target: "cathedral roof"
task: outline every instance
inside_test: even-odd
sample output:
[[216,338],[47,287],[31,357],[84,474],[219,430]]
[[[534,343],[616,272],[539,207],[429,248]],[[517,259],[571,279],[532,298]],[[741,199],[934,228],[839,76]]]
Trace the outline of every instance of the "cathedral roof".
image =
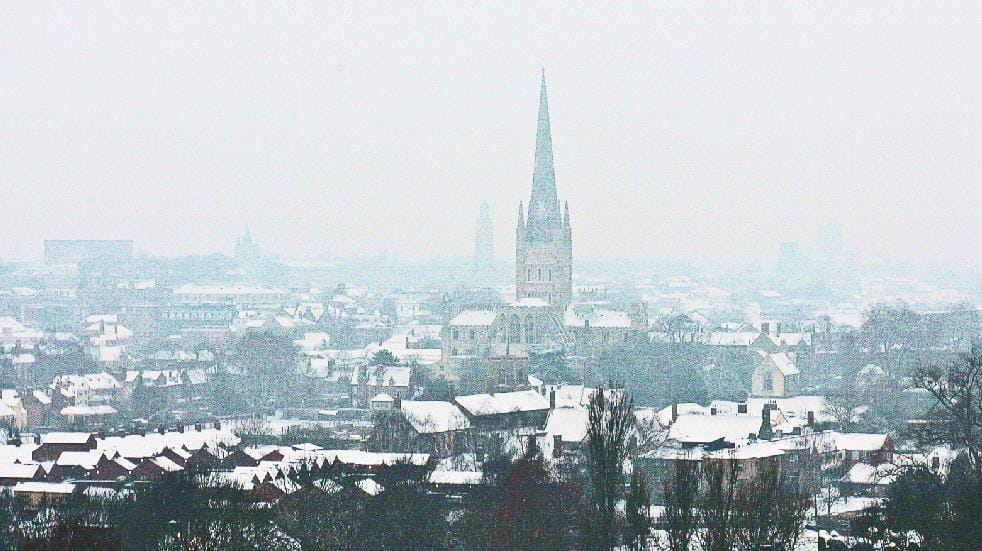
[[464,310],[450,320],[449,325],[454,326],[489,326],[493,324],[497,313],[490,310]]

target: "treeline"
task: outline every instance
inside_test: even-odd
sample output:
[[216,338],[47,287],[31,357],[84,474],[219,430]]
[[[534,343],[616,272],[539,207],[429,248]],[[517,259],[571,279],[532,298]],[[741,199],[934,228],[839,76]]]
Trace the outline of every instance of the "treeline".
[[806,479],[793,474],[777,460],[757,462],[758,470],[745,479],[739,475],[737,462],[717,459],[701,461],[681,459],[673,462],[664,483],[665,512],[658,522],[665,534],[664,548],[670,551],[688,551],[695,548],[704,551],[755,551],[761,549],[780,551],[792,551],[797,548],[809,507],[813,504],[811,488],[807,488]]

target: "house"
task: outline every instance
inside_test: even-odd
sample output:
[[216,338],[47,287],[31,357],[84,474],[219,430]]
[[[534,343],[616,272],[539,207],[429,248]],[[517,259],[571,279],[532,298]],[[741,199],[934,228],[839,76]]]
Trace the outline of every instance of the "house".
[[73,494],[78,490],[79,486],[69,483],[62,483],[35,481],[28,482],[20,482],[15,485],[12,490],[13,495],[26,501],[28,505],[35,507],[42,503],[61,500]]
[[367,367],[357,367],[352,371],[349,395],[352,407],[369,407],[370,399],[380,393],[384,393],[393,396],[408,397],[410,393],[410,387],[412,368],[405,366],[369,366]]
[[839,452],[841,460],[848,465],[859,463],[866,463],[874,466],[893,461],[894,446],[890,437],[884,434],[854,433],[841,433],[836,436],[836,448]]
[[443,458],[470,450],[472,430],[472,426],[468,418],[455,403],[443,401],[424,401],[396,400],[396,409],[390,414],[376,417],[375,445],[381,450],[395,452],[402,451],[431,454],[434,458]]
[[888,463],[873,465],[866,463],[855,463],[840,480],[839,484],[840,490],[843,495],[851,496],[855,495],[871,497],[882,497],[886,495],[887,488],[898,477],[898,470],[896,466]]
[[22,482],[29,481],[43,481],[46,477],[46,473],[43,467],[39,464],[3,463],[0,466],[0,485],[9,486]]
[[51,432],[43,435],[42,434],[40,446],[34,450],[32,456],[34,461],[55,461],[63,452],[70,451],[81,452],[93,450],[97,448],[97,442],[94,434],[86,432]]
[[752,375],[752,392],[755,396],[772,397],[781,397],[792,394],[797,390],[799,370],[795,364],[793,355],[783,352],[776,353],[762,353],[762,358]]
[[534,390],[510,392],[467,395],[455,397],[455,402],[466,416],[476,431],[486,433],[502,430],[510,430],[522,428],[541,428],[545,426],[550,408],[550,402]]

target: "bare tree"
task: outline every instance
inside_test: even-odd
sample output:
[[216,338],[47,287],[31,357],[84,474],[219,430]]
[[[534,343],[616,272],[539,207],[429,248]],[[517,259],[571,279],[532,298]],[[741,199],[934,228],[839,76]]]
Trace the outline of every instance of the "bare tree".
[[698,462],[690,459],[683,458],[673,460],[668,477],[664,480],[664,490],[665,510],[660,520],[664,523],[667,534],[669,551],[688,551],[696,529],[696,505],[699,494],[700,475]]
[[592,498],[595,516],[595,525],[592,533],[597,549],[611,549],[615,546],[617,537],[616,522],[616,504],[624,493],[624,464],[628,454],[628,437],[634,421],[632,398],[622,390],[606,389],[601,385],[591,397],[588,407],[588,427],[586,440],[589,457],[588,465],[592,486]]
[[698,501],[698,517],[704,528],[697,534],[702,551],[732,551],[735,545],[737,528],[734,510],[735,506],[737,475],[735,462],[721,459],[706,459],[702,466],[702,484],[703,488]]
[[779,459],[768,458],[759,462],[754,478],[740,485],[736,493],[736,507],[737,541],[742,549],[749,551],[765,548],[777,551],[794,551],[801,533],[807,510],[812,503],[807,493],[802,490],[796,478],[790,476],[782,466]]
[[962,355],[959,359],[944,367],[926,367],[917,369],[914,376],[916,385],[927,390],[935,400],[928,420],[915,433],[924,444],[948,444],[966,449],[976,472],[982,472],[982,347],[975,346],[970,353]]
[[647,549],[652,525],[650,494],[646,475],[636,466],[632,472],[630,487],[626,500],[625,514],[626,518],[625,536],[630,549],[634,551],[643,551]]

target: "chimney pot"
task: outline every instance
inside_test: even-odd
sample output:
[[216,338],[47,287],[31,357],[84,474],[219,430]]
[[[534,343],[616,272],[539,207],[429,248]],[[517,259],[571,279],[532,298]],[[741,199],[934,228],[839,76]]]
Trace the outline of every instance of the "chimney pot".
[[555,409],[556,407],[556,394],[555,389],[552,389],[549,394],[549,405],[550,409]]

